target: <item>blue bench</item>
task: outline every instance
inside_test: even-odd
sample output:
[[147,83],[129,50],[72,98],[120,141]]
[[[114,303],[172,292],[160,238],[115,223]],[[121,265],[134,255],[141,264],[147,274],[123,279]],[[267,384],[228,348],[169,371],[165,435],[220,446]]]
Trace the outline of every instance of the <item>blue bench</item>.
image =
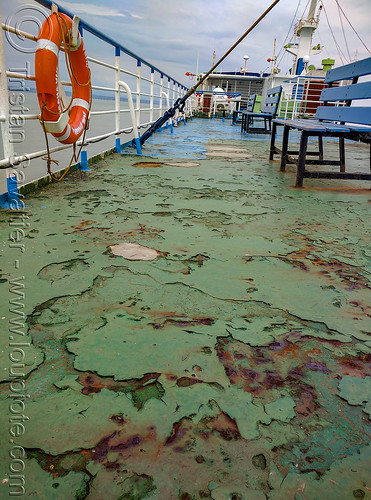
[[246,120],[247,113],[253,112],[256,101],[256,94],[252,94],[250,95],[249,95],[246,107],[246,110],[241,113],[242,117],[241,128],[241,132],[244,125],[244,121]]
[[[287,163],[293,163],[297,165],[297,171],[296,186],[301,187],[305,178],[353,179],[360,180],[371,180],[371,173],[345,172],[345,139],[371,144],[371,107],[366,105],[360,106],[351,106],[353,100],[361,101],[371,98],[371,82],[358,83],[359,78],[371,74],[371,57],[366,59],[327,71],[325,82],[329,86],[322,90],[320,99],[324,103],[317,108],[315,119],[286,120],[277,118],[273,120],[269,159],[273,160],[275,154],[281,154],[281,163],[280,170],[284,171]],[[323,152],[323,137],[334,137],[339,139],[339,160],[325,160]],[[289,150],[289,132],[294,129],[298,130],[301,134],[299,151]],[[315,171],[306,169],[306,165],[332,165],[339,166],[339,171]],[[275,142],[277,126],[283,126],[282,149],[277,148]],[[318,141],[318,151],[308,151],[308,137],[316,137]],[[350,79],[351,84],[334,87],[333,83]],[[318,159],[308,159],[307,156],[318,156]]]
[[[256,94],[253,94],[249,96],[246,107],[246,111],[253,111],[255,104],[256,98]],[[236,110],[234,111],[233,112],[233,123],[237,123],[239,116],[240,113],[242,116],[245,111],[240,110]]]
[[[261,133],[266,134],[271,132],[271,127],[272,119],[276,117],[277,112],[282,90],[282,86],[278,86],[268,90],[267,96],[261,106],[261,112],[257,113],[253,112],[253,107],[242,113],[241,132]],[[256,121],[263,124],[263,126],[255,126]],[[256,98],[255,95],[251,96]]]

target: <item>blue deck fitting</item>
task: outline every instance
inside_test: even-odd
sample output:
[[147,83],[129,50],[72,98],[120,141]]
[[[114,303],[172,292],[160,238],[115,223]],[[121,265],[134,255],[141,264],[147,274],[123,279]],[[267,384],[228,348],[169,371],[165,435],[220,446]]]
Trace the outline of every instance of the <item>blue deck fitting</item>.
[[16,176],[12,177],[7,177],[7,193],[0,195],[0,208],[5,209],[19,209],[21,201],[20,202]]
[[87,151],[81,151],[81,158],[80,165],[79,169],[84,172],[89,172],[91,171],[88,167]]
[[139,137],[134,139],[136,140],[135,141],[137,153],[138,155],[142,155],[141,145],[140,143],[140,139]]
[[120,154],[121,150],[120,138],[116,138],[115,145],[115,152]]

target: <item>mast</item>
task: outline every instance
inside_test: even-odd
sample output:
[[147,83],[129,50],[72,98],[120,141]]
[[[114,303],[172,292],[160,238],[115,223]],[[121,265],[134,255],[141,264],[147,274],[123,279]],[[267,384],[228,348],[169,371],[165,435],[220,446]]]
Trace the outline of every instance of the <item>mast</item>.
[[305,67],[305,62],[308,62],[310,55],[319,53],[321,49],[312,50],[312,42],[313,34],[317,27],[319,22],[319,16],[322,6],[319,7],[318,13],[316,17],[316,9],[318,0],[311,0],[311,2],[307,19],[300,19],[295,28],[295,35],[299,38],[298,44],[290,44],[284,48],[290,53],[294,55],[294,61],[292,70],[292,74],[300,75]]

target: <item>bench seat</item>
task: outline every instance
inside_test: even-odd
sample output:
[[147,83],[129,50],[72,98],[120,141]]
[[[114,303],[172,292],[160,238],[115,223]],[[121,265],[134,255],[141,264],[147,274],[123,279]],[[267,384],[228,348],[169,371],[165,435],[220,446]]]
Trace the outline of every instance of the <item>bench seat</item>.
[[[349,123],[341,124],[336,124],[332,122],[328,122],[324,121],[303,119],[299,120],[282,119],[278,118],[273,120],[279,125],[284,125],[301,130],[313,131],[344,132],[349,132],[351,131],[363,133],[371,132],[371,126],[354,124]],[[370,111],[371,114],[371,108]]]
[[250,116],[257,117],[272,117],[272,114],[267,112],[252,112],[246,111],[244,113]]
[[336,124],[329,122],[324,122],[317,120],[310,120],[306,119],[296,120],[275,119],[274,121],[276,124],[286,126],[300,130],[305,130],[309,132],[338,132],[349,133],[350,129],[348,125],[344,125]]

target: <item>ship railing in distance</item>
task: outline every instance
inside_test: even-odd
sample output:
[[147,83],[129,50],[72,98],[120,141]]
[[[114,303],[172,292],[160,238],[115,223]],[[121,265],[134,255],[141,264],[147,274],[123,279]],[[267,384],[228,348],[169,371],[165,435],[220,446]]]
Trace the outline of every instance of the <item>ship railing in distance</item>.
[[[80,19],[79,30],[83,38],[91,72],[92,90],[93,94],[89,125],[83,145],[81,139],[77,142],[77,146],[82,146],[90,157],[110,151],[119,151],[138,137],[138,132],[142,132],[152,125],[166,110],[187,93],[188,88],[160,69],[130,51],[118,42],[100,32],[84,21]],[[37,33],[19,32],[16,16],[12,16],[14,26],[7,20],[2,20],[3,31],[0,42],[0,123],[3,154],[0,160],[0,195],[7,192],[8,178],[15,175],[14,167],[23,173],[18,177],[18,187],[46,177],[46,163],[43,159],[47,153],[44,134],[39,121],[40,112],[35,87],[34,53],[36,49]],[[72,146],[59,143],[50,135],[50,151],[59,163],[55,171],[61,171],[68,165],[72,152]],[[32,3],[41,23],[50,14],[50,10],[57,8],[48,0],[36,0]],[[32,48],[28,50],[27,70],[19,70],[25,58],[24,52],[15,50],[10,35],[26,40]],[[182,113],[177,113],[173,118],[172,125],[192,115],[196,107],[196,99],[189,99]],[[60,67],[61,81],[69,101],[72,87],[64,62],[64,58],[60,57]],[[21,98],[27,100],[27,106],[23,106],[24,111],[17,112],[12,104],[21,90],[26,95]],[[59,11],[73,18],[75,14],[59,6]],[[164,91],[168,97],[168,101],[164,103],[163,96]],[[19,129],[15,130],[15,122]]]
[[324,77],[310,76],[297,76],[282,83],[283,89],[277,115],[278,117],[287,119],[310,118],[314,117],[316,113],[317,107],[321,104],[320,97],[323,88],[328,87],[324,82]]

